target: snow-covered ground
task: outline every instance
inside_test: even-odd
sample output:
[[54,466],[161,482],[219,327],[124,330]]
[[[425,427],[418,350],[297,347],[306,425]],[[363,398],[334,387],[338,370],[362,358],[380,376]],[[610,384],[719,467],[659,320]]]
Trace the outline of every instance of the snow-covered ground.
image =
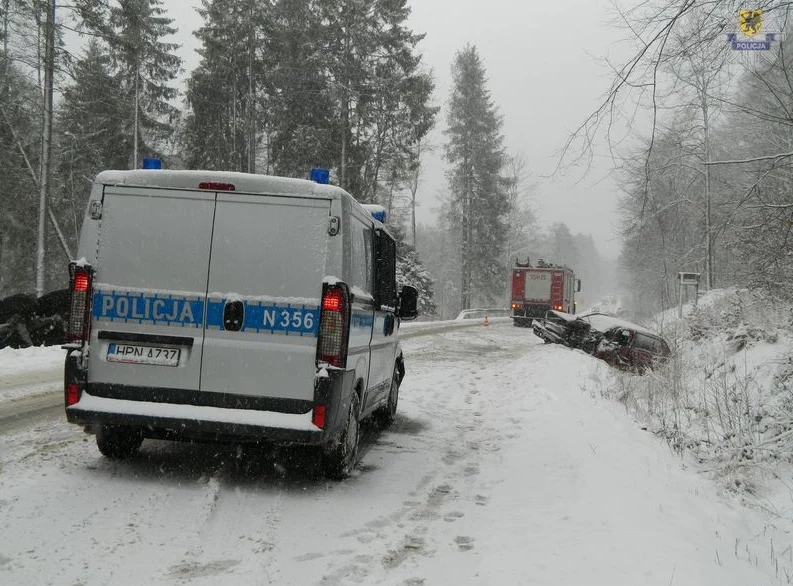
[[[345,482],[326,482],[308,465],[254,455],[238,459],[233,448],[146,441],[138,458],[119,464],[100,457],[91,438],[59,417],[38,419],[25,431],[11,430],[0,436],[0,584],[203,584],[574,585],[759,585],[788,583],[793,573],[791,518],[776,494],[761,495],[747,507],[702,469],[641,426],[621,403],[604,398],[618,389],[648,379],[615,374],[604,364],[580,352],[542,343],[528,330],[501,323],[407,337],[403,342],[407,365],[397,421],[390,431],[367,430],[359,472]],[[15,390],[0,392],[0,410],[19,401],[25,392],[42,392],[42,382],[27,385],[22,379],[60,368],[62,356],[53,350],[0,351],[0,385]]]

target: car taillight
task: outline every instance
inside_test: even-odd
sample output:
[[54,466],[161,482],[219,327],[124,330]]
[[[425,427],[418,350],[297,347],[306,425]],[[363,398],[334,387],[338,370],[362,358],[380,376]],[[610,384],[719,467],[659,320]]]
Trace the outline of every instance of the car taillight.
[[67,329],[67,342],[84,342],[88,337],[88,330],[90,322],[90,311],[92,291],[92,278],[93,274],[91,266],[71,263],[69,268],[71,285],[70,311]]
[[332,285],[324,284],[321,305],[319,331],[319,337],[317,347],[317,361],[327,363],[332,366],[342,368],[346,367],[346,357],[349,331],[350,315],[349,293],[346,285],[342,283]]

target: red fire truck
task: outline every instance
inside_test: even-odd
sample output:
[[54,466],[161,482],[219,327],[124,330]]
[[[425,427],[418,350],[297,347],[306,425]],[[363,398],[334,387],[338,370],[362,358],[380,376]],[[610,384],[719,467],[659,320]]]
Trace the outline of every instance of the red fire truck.
[[581,282],[575,278],[573,270],[568,267],[555,265],[539,260],[536,267],[532,267],[528,260],[524,264],[517,260],[511,270],[511,302],[513,325],[520,327],[530,327],[533,319],[543,317],[549,309],[573,314],[576,310],[575,292],[580,291]]

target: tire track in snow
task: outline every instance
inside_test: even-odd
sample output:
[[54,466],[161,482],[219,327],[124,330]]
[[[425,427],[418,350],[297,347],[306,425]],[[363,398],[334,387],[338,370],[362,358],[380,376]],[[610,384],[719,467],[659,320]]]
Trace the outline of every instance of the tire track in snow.
[[214,584],[221,573],[227,581],[238,574],[242,583],[251,575],[259,576],[268,583],[278,583],[279,571],[273,552],[283,512],[283,491],[277,486],[246,482],[239,459],[224,461],[221,467],[207,482],[206,505],[201,519],[198,523],[191,548],[186,551],[183,560],[167,569],[166,576],[181,583],[198,584]]
[[[414,437],[409,442],[401,441],[409,449],[415,447],[416,457],[436,453],[439,457],[436,468],[422,477],[409,497],[395,513],[368,522],[358,529],[342,534],[341,538],[354,538],[367,545],[370,553],[348,556],[323,576],[319,583],[323,586],[349,581],[368,584],[377,566],[389,573],[396,570],[409,571],[410,560],[419,557],[432,557],[440,547],[453,547],[461,553],[475,549],[475,537],[450,533],[451,526],[466,514],[460,510],[462,501],[475,508],[484,506],[488,503],[489,484],[478,479],[481,459],[497,457],[500,442],[504,439],[501,430],[492,424],[489,414],[491,400],[486,392],[480,392],[483,376],[493,379],[492,392],[500,392],[501,369],[518,355],[526,354],[526,350],[500,347],[485,331],[473,340],[446,335],[439,344],[434,345],[430,364],[426,364],[428,354],[423,350],[418,362],[406,351],[406,360],[416,368],[418,379],[425,379],[424,369],[432,370],[436,378],[444,382],[432,388],[409,388],[409,381],[404,397],[418,397],[413,406],[431,423],[420,438]],[[422,578],[407,578],[406,584],[421,584]],[[394,436],[386,433],[384,444]],[[517,338],[522,342],[525,338],[525,331]]]

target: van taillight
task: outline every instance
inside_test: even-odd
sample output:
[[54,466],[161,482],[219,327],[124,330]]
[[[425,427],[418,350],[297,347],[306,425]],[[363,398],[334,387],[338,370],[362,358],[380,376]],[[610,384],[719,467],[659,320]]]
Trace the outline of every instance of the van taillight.
[[317,350],[317,362],[324,362],[343,369],[346,365],[346,355],[348,340],[350,316],[349,293],[346,285],[341,283],[333,285],[323,284],[323,291],[320,316],[319,335]]
[[315,405],[313,410],[312,417],[312,423],[317,427],[321,429],[325,429],[326,413],[326,405]]
[[66,407],[71,406],[79,402],[80,396],[80,391],[78,383],[68,383],[66,389]]
[[71,286],[70,313],[67,329],[67,342],[84,342],[88,336],[88,329],[90,321],[89,316],[92,292],[92,268],[87,265],[78,265],[72,262],[69,266]]

